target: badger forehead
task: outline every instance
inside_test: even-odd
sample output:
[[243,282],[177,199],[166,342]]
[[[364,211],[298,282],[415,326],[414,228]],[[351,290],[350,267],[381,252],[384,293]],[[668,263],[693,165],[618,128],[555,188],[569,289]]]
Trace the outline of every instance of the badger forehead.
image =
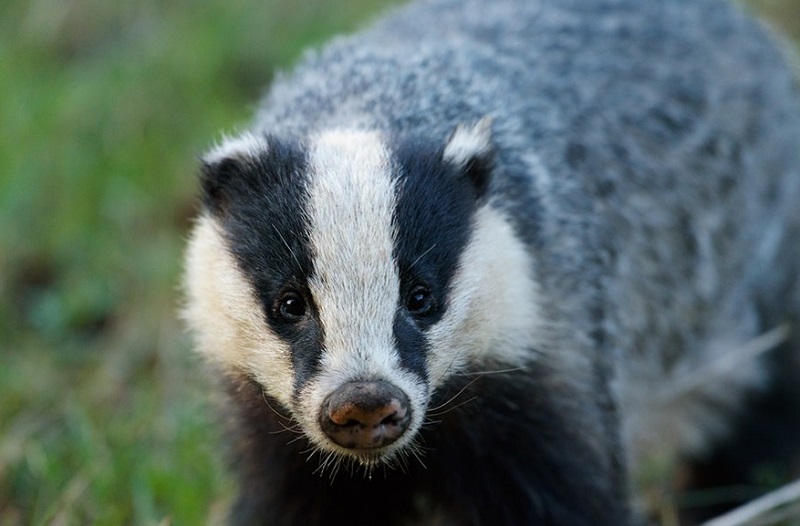
[[[493,345],[491,334],[472,337],[464,332],[493,323],[503,342],[527,337],[532,325],[519,297],[529,289],[518,284],[520,274],[528,276],[528,263],[507,222],[480,198],[473,182],[460,173],[470,162],[470,151],[486,154],[486,122],[475,128],[474,137],[464,128],[438,142],[413,139],[395,142],[374,131],[331,130],[298,142],[247,134],[216,147],[206,159],[206,189],[209,213],[239,274],[261,310],[263,340],[280,342],[259,355],[246,340],[241,350],[220,350],[232,366],[230,356],[238,356],[237,364],[263,383],[268,393],[287,404],[309,384],[320,394],[349,379],[389,378],[407,388],[415,384],[439,383],[448,372]],[[288,287],[308,292],[314,315],[301,336],[275,323],[272,315],[277,297]],[[417,323],[404,314],[404,299],[420,282],[436,294],[440,308],[436,315]],[[292,393],[287,393],[288,381],[270,382],[270,371],[293,371]],[[502,320],[492,319],[492,313],[475,315],[476,301],[486,301]],[[489,296],[508,292],[508,303],[515,303],[515,315],[509,316],[508,307]],[[234,339],[221,345],[237,345]],[[260,359],[243,356],[249,352]]]
[[394,220],[397,197],[397,181],[386,144],[377,133],[338,131],[320,135],[314,139],[309,149],[307,215],[310,251],[313,255],[314,270],[308,279],[308,286],[317,306],[320,323],[325,329],[326,370],[348,371],[352,375],[368,377],[387,373],[395,367],[393,327],[396,308],[399,302],[400,278],[394,259],[397,226]]

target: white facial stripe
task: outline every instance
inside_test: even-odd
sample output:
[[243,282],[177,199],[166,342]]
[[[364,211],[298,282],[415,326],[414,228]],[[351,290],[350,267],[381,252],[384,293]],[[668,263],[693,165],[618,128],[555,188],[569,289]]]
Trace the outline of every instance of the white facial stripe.
[[213,164],[228,158],[239,159],[255,158],[268,149],[267,140],[263,137],[247,132],[235,137],[224,137],[221,143],[212,148],[207,154],[203,156],[203,160],[208,163]]
[[219,226],[212,217],[204,216],[199,219],[192,233],[186,259],[185,288],[188,298],[183,314],[195,337],[197,350],[206,358],[231,372],[240,371],[249,373],[264,386],[267,392],[286,407],[290,407],[294,376],[289,347],[269,327],[264,318],[263,311],[248,281],[242,274],[227,247]]
[[314,256],[314,273],[309,282],[311,292],[320,309],[320,316],[325,336],[322,371],[339,371],[352,376],[382,374],[397,367],[392,328],[399,292],[399,278],[393,259],[394,234],[392,224],[395,196],[394,182],[390,172],[388,153],[377,134],[361,132],[330,132],[316,138],[310,156],[311,184],[309,191],[310,242]]
[[393,215],[396,204],[394,180],[390,172],[389,154],[377,133],[336,131],[322,134],[313,143],[309,159],[310,178],[309,197],[310,244],[314,255],[314,273],[309,280],[309,288],[318,308],[325,339],[319,374],[304,387],[300,402],[303,408],[298,415],[312,441],[326,448],[347,455],[352,452],[332,444],[317,426],[316,415],[325,397],[345,382],[360,379],[382,379],[392,382],[409,396],[413,418],[409,431],[391,449],[401,449],[414,438],[415,431],[421,423],[428,394],[420,380],[400,367],[393,334],[394,318],[399,299],[399,274],[393,259],[394,239]]
[[476,212],[475,229],[469,244],[462,255],[457,272],[453,279],[448,308],[443,318],[429,330],[430,353],[428,359],[428,369],[432,387],[438,387],[467,364],[471,366],[483,364],[491,368],[519,367],[532,359],[531,352],[544,332],[543,319],[540,313],[536,283],[533,278],[530,258],[520,240],[516,237],[510,224],[501,213],[490,206],[484,206]]

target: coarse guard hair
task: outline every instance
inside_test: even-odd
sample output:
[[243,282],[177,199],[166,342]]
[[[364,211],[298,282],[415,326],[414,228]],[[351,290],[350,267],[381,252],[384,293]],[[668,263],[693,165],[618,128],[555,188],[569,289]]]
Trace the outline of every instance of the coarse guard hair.
[[[307,54],[293,72],[276,79],[248,131],[224,139],[201,159],[202,206],[186,254],[184,314],[200,354],[219,372],[241,486],[230,523],[277,525],[625,525],[645,511],[637,489],[642,471],[706,457],[747,422],[752,401],[797,377],[797,339],[792,330],[800,311],[800,103],[784,53],[761,26],[724,0],[425,0],[397,9],[365,31]],[[800,422],[786,433],[800,437]]]

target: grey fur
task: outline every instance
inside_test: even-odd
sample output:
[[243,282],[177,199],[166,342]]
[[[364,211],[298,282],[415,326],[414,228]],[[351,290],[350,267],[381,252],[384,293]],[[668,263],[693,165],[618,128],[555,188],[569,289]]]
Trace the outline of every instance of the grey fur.
[[[723,0],[554,0],[526,1],[437,0],[402,8],[364,33],[336,40],[321,51],[309,53],[293,73],[276,81],[257,116],[255,129],[302,137],[321,129],[340,127],[386,130],[393,136],[416,135],[439,141],[461,123],[492,117],[497,173],[492,182],[497,205],[509,209],[530,246],[553,325],[564,327],[552,349],[567,349],[606,364],[607,374],[624,382],[617,396],[625,396],[629,380],[649,385],[679,372],[684,363],[702,367],[712,353],[742,344],[785,320],[788,302],[797,313],[797,276],[800,187],[800,112],[795,84],[783,52],[762,28]],[[720,403],[735,402],[739,388],[759,382],[758,374],[743,375],[718,382]],[[589,333],[595,329],[600,310],[607,349],[595,348]],[[519,191],[536,197],[540,210],[528,210],[531,198],[518,199]],[[758,309],[769,311],[769,320],[758,319]]]
[[[768,371],[753,361],[714,377],[696,393],[669,395],[668,386],[783,323],[797,323],[800,310],[800,107],[796,86],[783,51],[761,26],[723,0],[429,0],[400,8],[364,32],[335,40],[322,50],[308,53],[294,71],[276,80],[256,117],[253,131],[300,139],[334,128],[380,130],[390,139],[414,136],[441,145],[458,125],[491,117],[494,170],[490,185],[491,205],[506,211],[530,253],[543,303],[549,341],[537,351],[554,365],[554,384],[566,383],[576,399],[565,403],[611,462],[639,462],[662,446],[673,452],[700,452],[724,430],[746,392],[769,384]],[[628,458],[613,458],[622,449]]]

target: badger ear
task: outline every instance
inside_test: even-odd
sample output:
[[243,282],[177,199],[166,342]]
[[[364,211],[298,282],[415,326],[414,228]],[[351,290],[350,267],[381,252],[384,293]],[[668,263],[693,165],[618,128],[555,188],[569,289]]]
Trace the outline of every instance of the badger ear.
[[484,195],[488,186],[493,166],[494,156],[494,150],[492,142],[492,118],[486,117],[473,124],[462,124],[456,127],[447,142],[443,154],[443,160],[464,174],[472,183],[480,196]]
[[245,134],[236,138],[226,139],[202,157],[200,179],[203,196],[203,205],[214,214],[224,214],[227,210],[231,195],[232,184],[242,183],[243,176],[251,170],[258,159],[267,149],[267,142],[264,138],[250,134]]

